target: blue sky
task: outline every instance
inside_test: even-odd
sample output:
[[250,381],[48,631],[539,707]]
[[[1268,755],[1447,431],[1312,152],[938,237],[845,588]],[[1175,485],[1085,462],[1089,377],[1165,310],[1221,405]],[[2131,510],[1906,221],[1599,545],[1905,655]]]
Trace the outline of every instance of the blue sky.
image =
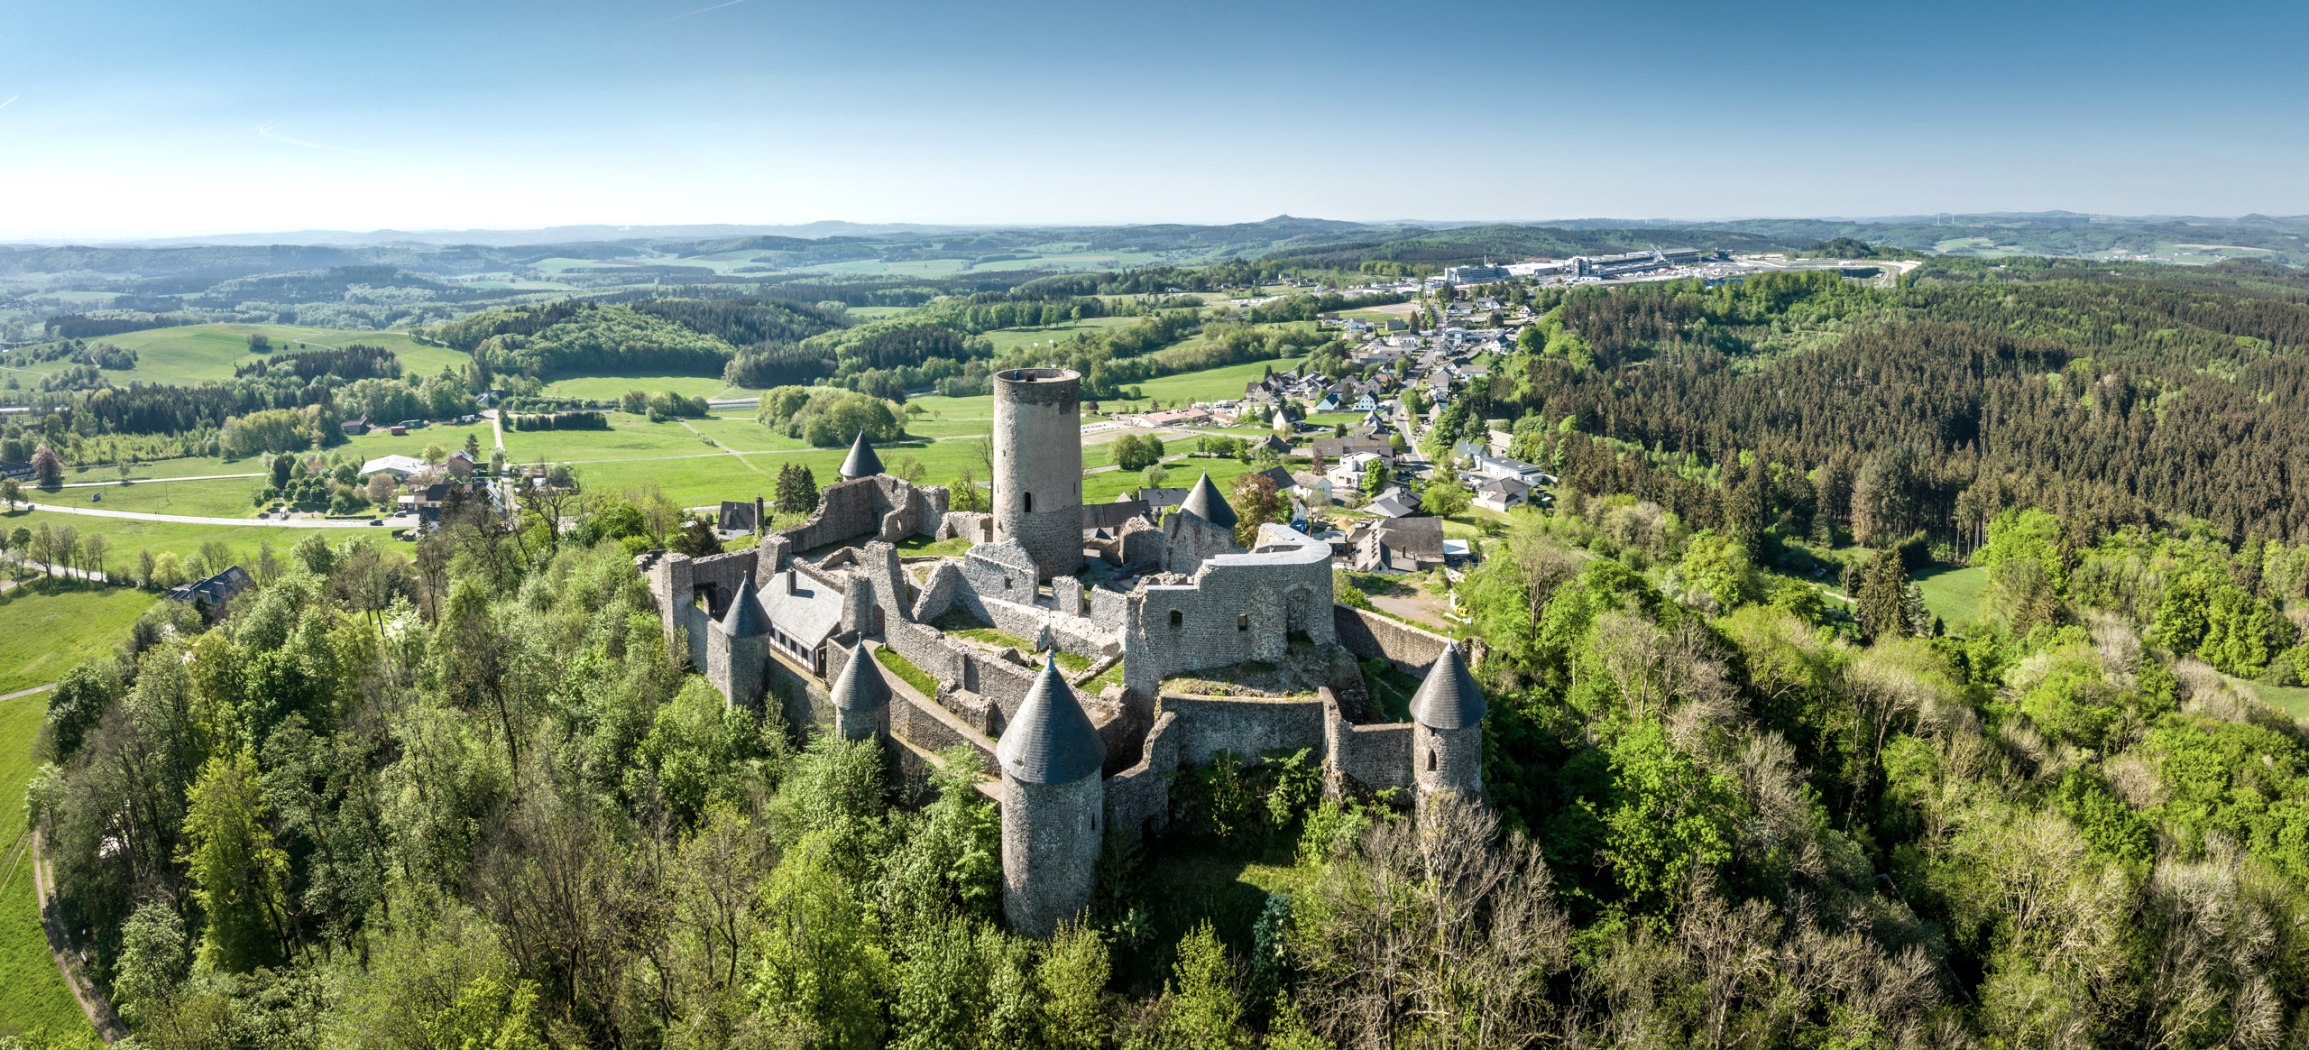
[[2309,80],[2300,76],[2309,4],[1607,3],[944,4],[737,2],[133,2],[4,0],[0,19],[0,238],[129,236],[315,228],[516,228],[563,223],[1016,222],[1246,221],[1280,213],[1354,219],[1874,215],[1980,209],[2213,214],[2309,213]]

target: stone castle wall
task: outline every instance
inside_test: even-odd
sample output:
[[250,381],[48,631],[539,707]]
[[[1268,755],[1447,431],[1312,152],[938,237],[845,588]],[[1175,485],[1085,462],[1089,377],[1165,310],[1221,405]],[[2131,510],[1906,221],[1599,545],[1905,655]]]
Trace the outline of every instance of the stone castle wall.
[[1320,759],[1326,750],[1326,700],[1319,696],[1300,700],[1188,696],[1166,693],[1160,698],[1159,710],[1176,715],[1176,760],[1191,765],[1209,764],[1220,751],[1229,752],[1240,761],[1257,761],[1268,752],[1306,749]]
[[1339,714],[1335,704],[1327,709],[1326,748],[1333,791],[1343,787],[1342,780],[1368,790],[1412,787],[1412,723],[1355,726]]
[[1213,558],[1185,584],[1146,584],[1130,596],[1125,640],[1125,686],[1141,697],[1155,696],[1163,680],[1177,674],[1258,660],[1279,662],[1287,653],[1291,634],[1300,634],[1318,646],[1330,645],[1336,633],[1328,608],[1333,590],[1328,545],[1308,540],[1302,545]]
[[872,538],[893,543],[915,535],[930,536],[935,534],[945,513],[947,492],[942,488],[923,488],[886,474],[834,483],[821,490],[819,506],[804,523],[774,533],[789,542],[793,551],[808,551],[846,541]]
[[1384,658],[1406,673],[1421,674],[1436,660],[1440,658],[1449,641],[1442,636],[1372,612],[1336,604],[1332,611],[1338,642],[1361,659]]

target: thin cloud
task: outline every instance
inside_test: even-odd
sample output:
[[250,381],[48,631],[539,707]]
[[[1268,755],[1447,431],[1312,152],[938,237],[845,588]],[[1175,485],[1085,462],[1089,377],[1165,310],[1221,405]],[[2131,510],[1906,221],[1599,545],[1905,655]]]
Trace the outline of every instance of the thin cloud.
[[278,120],[271,120],[257,126],[253,130],[261,137],[311,150],[328,150],[332,147],[319,143],[278,132]]
[[687,18],[734,6],[746,2],[746,0],[724,0],[718,3],[702,8],[665,17],[649,23],[651,25],[659,25],[673,21]]
[[4,109],[15,102],[22,96],[19,92],[18,94],[12,95],[4,101],[0,101],[0,109]]

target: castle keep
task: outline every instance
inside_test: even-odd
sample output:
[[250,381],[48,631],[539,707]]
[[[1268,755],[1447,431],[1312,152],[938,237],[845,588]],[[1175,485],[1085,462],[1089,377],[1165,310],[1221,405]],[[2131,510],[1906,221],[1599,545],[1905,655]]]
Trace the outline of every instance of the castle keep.
[[[1102,838],[1135,839],[1161,829],[1170,818],[1169,776],[1181,766],[1302,748],[1321,758],[1329,791],[1405,790],[1421,801],[1441,793],[1480,797],[1484,701],[1460,650],[1436,634],[1333,602],[1331,547],[1283,525],[1262,524],[1248,549],[1237,542],[1237,516],[1207,475],[1159,522],[1144,503],[1083,506],[1079,375],[1063,369],[1013,369],[996,374],[991,513],[950,512],[947,491],[890,477],[861,434],[810,519],[729,553],[697,558],[661,550],[636,559],[658,601],[665,634],[732,705],[779,716],[798,730],[881,741],[912,769],[957,745],[969,746],[1001,807],[1006,918],[1016,931],[1045,934],[1087,907]],[[1378,693],[1363,672],[1375,659],[1419,681],[1405,722],[1378,721]],[[913,538],[970,540],[961,556],[903,557],[897,545]],[[918,669],[937,685],[933,695],[882,669],[883,659]]]

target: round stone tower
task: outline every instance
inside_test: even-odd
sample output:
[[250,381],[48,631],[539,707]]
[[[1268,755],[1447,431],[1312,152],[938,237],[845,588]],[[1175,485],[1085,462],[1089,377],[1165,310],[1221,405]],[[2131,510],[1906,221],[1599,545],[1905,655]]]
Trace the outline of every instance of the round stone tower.
[[1034,560],[1040,579],[1077,575],[1082,565],[1080,374],[1068,369],[1021,368],[997,372],[992,380],[994,401],[992,501],[996,540],[1017,540]]
[[1077,917],[1091,902],[1102,835],[1104,743],[1050,656],[1001,736],[996,753],[1003,783],[1001,810],[1005,916],[1013,931],[1032,936],[1049,935],[1063,922]]
[[1413,775],[1419,800],[1447,791],[1475,801],[1483,797],[1481,721],[1488,708],[1454,641],[1434,663],[1411,701]]

